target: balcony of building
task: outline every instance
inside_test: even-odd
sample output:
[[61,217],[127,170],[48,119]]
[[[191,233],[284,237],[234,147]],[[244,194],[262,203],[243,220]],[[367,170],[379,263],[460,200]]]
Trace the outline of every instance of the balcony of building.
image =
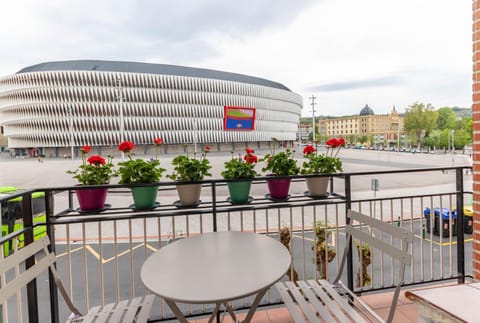
[[[179,240],[210,232],[243,231],[265,235],[281,241],[281,233],[287,232],[290,239],[284,242],[292,256],[292,261],[299,280],[319,279],[322,270],[313,247],[319,239],[315,229],[320,228],[326,235],[324,250],[340,255],[345,245],[345,230],[347,210],[351,209],[413,232],[416,238],[411,248],[412,260],[406,271],[404,289],[418,288],[433,284],[460,283],[472,276],[472,231],[471,214],[465,209],[471,201],[471,177],[468,166],[337,174],[330,177],[329,193],[320,197],[310,197],[305,188],[305,176],[293,176],[289,198],[282,201],[273,201],[266,196],[266,177],[253,180],[251,199],[245,204],[229,203],[225,180],[202,181],[201,203],[187,208],[178,205],[174,183],[159,183],[158,203],[152,209],[136,210],[132,205],[130,186],[108,185],[108,203],[102,210],[87,212],[79,210],[75,195],[76,187],[47,187],[0,197],[2,210],[9,209],[9,214],[2,213],[3,225],[11,224],[1,241],[3,257],[9,257],[33,238],[47,234],[53,243],[52,248],[57,256],[57,269],[71,299],[82,312],[91,307],[149,294],[139,277],[142,264],[156,251]],[[354,247],[350,259],[351,273],[346,272],[342,279],[383,318],[388,311],[391,291],[396,282],[396,268],[392,259],[372,250],[371,263],[366,269],[372,283],[356,282],[356,275],[360,268],[360,259]],[[10,300],[2,306],[4,322],[13,322],[37,312],[39,322],[53,321],[64,322],[70,311],[56,292],[49,277],[37,281],[37,295],[26,302],[25,295]],[[293,322],[273,286],[264,296],[253,318],[253,322]],[[394,181],[407,177],[412,179],[412,185],[397,190],[368,197],[357,194],[356,187],[375,178],[383,182]],[[190,321],[204,322],[213,309],[209,304],[196,305],[184,304],[179,308]],[[399,301],[395,318],[396,322],[415,321],[418,315],[415,304],[402,296]],[[175,320],[175,316],[163,300],[156,298],[151,313],[151,321],[164,321]],[[340,265],[339,256],[334,256],[323,269],[326,279],[331,280],[336,274]],[[240,317],[252,304],[252,296],[230,303]],[[426,176],[445,176],[445,184],[440,186],[416,186]],[[34,191],[43,192],[39,198],[46,213],[45,217],[33,213],[36,198],[31,198]],[[221,312],[218,317],[226,323],[230,319]],[[439,215],[443,209],[449,209],[447,217]],[[286,274],[281,280],[290,279]]]

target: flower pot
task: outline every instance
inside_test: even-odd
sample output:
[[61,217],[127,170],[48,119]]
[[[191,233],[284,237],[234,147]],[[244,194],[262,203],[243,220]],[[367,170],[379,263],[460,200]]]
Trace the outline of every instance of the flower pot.
[[186,184],[184,185],[178,185],[176,186],[180,201],[181,206],[195,206],[199,204],[199,202],[201,191],[202,185],[200,184]]
[[270,198],[275,199],[279,199],[279,200],[288,198],[289,189],[291,180],[290,178],[286,178],[282,179],[267,179],[268,188],[270,193]]
[[305,179],[308,191],[308,196],[314,197],[318,197],[327,195],[327,191],[328,187],[329,177],[310,177]]
[[108,189],[104,188],[98,188],[96,189],[92,189],[76,190],[76,193],[79,204],[80,211],[92,211],[102,209],[105,207],[105,203]]
[[149,209],[155,206],[158,190],[158,186],[148,186],[146,187],[132,187],[131,189],[134,202],[135,209]]
[[251,185],[251,181],[249,180],[237,180],[239,181],[232,182],[228,182],[227,184],[230,196],[230,202],[233,203],[244,203],[248,202]]

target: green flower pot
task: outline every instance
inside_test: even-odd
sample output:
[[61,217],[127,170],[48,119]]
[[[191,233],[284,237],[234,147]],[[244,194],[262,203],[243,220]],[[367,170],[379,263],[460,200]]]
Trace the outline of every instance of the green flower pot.
[[230,196],[230,202],[235,203],[245,203],[248,201],[251,185],[251,181],[249,180],[244,181],[238,180],[240,181],[233,182],[229,182],[227,183]]
[[131,189],[134,202],[135,209],[149,209],[155,206],[158,190],[158,186],[152,186],[150,187],[132,187]]

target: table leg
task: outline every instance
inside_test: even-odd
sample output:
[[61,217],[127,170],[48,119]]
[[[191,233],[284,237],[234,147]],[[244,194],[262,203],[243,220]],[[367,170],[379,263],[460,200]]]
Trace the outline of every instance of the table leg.
[[210,317],[208,323],[212,323],[218,312],[220,308],[221,304],[222,303],[216,303],[215,306],[215,308]]
[[224,305],[229,313],[233,320],[233,322],[237,322],[237,319],[232,307],[232,306],[229,305],[229,303],[225,302]]
[[245,323],[249,323],[253,317],[254,314],[261,300],[265,294],[267,292],[268,288],[265,288],[258,293],[248,312],[246,318],[241,322]]
[[[237,322],[237,319],[232,307],[230,306],[228,302],[224,302],[223,304],[230,315],[232,317],[233,321],[233,322]],[[215,308],[210,317],[208,323],[212,323],[214,319],[215,319],[217,314],[220,309],[220,307],[222,304],[223,303],[216,303],[216,304]]]
[[175,302],[165,299],[164,299],[167,304],[175,315],[179,321],[181,323],[188,323],[188,322],[183,314],[175,303]]

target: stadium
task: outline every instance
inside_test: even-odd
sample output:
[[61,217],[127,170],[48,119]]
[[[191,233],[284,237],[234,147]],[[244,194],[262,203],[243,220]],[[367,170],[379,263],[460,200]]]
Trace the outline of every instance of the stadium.
[[77,155],[80,147],[87,144],[104,153],[111,151],[123,140],[134,141],[138,153],[146,153],[153,148],[153,139],[163,138],[165,152],[184,149],[186,144],[208,144],[213,149],[227,151],[249,145],[260,148],[268,145],[272,138],[286,142],[293,142],[296,138],[303,98],[280,83],[256,77],[213,70],[171,65],[130,62],[87,60],[48,62],[26,67],[12,75],[0,77],[0,126],[8,140],[8,147],[17,154],[28,155],[42,154],[47,156],[56,157],[72,152]]

